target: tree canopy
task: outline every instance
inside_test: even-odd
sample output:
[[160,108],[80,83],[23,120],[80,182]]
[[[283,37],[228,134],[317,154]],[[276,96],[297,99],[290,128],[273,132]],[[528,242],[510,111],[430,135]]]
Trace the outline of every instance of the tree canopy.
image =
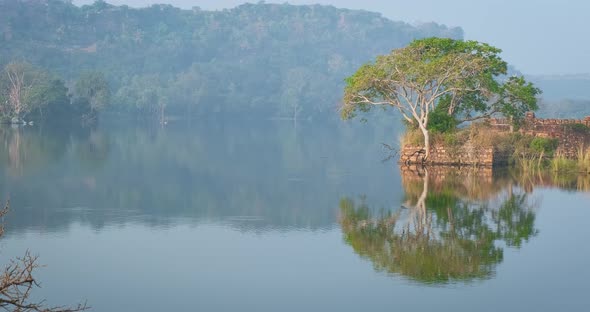
[[75,83],[74,92],[75,102],[84,107],[90,116],[94,116],[97,112],[102,110],[109,104],[111,96],[109,85],[103,73],[96,71],[90,71],[88,72],[83,72]]
[[521,119],[526,111],[537,109],[537,96],[541,91],[522,77],[505,77],[508,64],[499,57],[501,50],[485,43],[433,37],[415,40],[405,47],[393,50],[390,54],[378,56],[374,62],[363,65],[353,75],[346,79],[343,104],[341,111],[342,117],[347,119],[355,116],[357,112],[365,112],[376,106],[391,107],[398,110],[408,123],[419,128],[423,133],[426,158],[429,154],[429,124],[433,112],[443,113],[459,123],[498,114],[502,114],[516,122]]

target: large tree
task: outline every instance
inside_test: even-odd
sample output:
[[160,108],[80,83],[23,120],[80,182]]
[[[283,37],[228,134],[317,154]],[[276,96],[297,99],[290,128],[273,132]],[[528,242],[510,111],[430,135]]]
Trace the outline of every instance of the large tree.
[[414,41],[407,46],[393,51],[387,55],[378,56],[375,62],[366,64],[359,68],[356,73],[347,78],[341,117],[347,119],[355,116],[358,111],[365,112],[376,106],[392,107],[398,110],[407,122],[420,129],[424,137],[425,160],[429,158],[430,147],[429,122],[433,111],[438,108],[461,123],[498,114],[502,114],[515,122],[521,118],[527,110],[533,110],[537,108],[536,96],[542,92],[521,77],[506,78],[507,64],[499,56],[501,50],[484,43],[443,38],[428,38]]

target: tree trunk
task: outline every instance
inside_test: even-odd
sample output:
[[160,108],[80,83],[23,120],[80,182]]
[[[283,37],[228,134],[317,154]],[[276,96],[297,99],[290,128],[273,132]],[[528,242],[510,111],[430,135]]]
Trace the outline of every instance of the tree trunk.
[[423,159],[423,162],[427,161],[429,159],[430,153],[430,148],[429,131],[424,127],[420,125],[420,129],[422,132],[424,139],[424,143],[425,155]]
[[420,196],[417,201],[415,209],[416,209],[418,215],[416,219],[415,219],[417,223],[415,224],[416,228],[417,234],[424,234],[427,230],[428,226],[427,221],[427,214],[426,199],[428,194],[429,188],[429,175],[428,168],[424,167],[423,186],[423,190]]
[[421,216],[425,216],[426,214],[426,199],[428,194],[429,188],[429,175],[428,168],[424,167],[423,186],[423,190],[419,198],[418,199],[416,206]]

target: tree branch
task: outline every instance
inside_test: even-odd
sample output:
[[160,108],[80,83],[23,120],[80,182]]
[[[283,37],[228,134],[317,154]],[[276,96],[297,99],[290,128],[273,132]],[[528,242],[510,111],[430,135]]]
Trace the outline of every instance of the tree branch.
[[[34,271],[40,266],[37,263],[38,256],[32,256],[28,250],[23,257],[13,260],[5,267],[0,276],[0,309],[7,311],[32,312],[75,312],[90,309],[85,302],[74,307],[44,307],[44,301],[34,302],[29,301],[32,289],[39,286],[33,275]],[[0,212],[0,219],[8,212],[9,206],[9,201],[6,205]],[[2,223],[0,225],[0,238],[4,232]]]

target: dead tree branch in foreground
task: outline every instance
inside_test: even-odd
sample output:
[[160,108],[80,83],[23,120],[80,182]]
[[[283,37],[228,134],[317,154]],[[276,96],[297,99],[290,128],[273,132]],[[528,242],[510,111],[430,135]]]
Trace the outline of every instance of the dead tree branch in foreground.
[[[53,307],[48,307],[44,306],[45,301],[35,302],[30,302],[31,291],[35,288],[40,286],[33,276],[34,271],[41,266],[37,262],[37,256],[33,256],[27,251],[23,257],[11,260],[3,269],[0,276],[0,311],[32,312],[36,311],[43,312],[70,312],[86,310],[90,308],[85,304],[79,304],[74,307],[65,307],[61,306]],[[8,211],[9,203],[0,211],[0,219],[2,219]],[[0,238],[4,232],[3,221],[0,225]]]

